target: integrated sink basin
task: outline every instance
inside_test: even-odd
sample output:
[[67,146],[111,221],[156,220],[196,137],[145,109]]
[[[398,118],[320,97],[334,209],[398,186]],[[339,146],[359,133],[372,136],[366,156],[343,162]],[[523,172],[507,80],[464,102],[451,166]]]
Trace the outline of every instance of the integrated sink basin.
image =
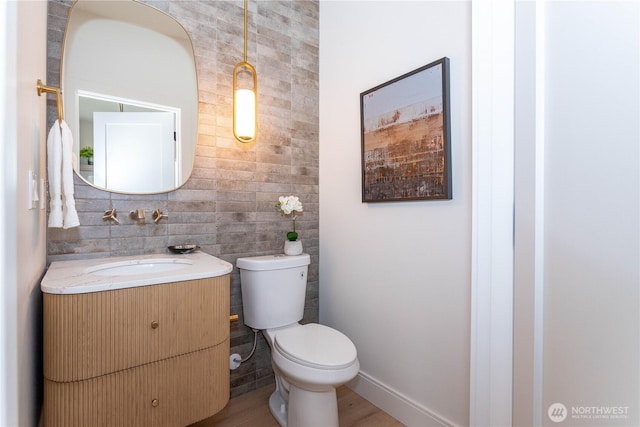
[[230,273],[233,268],[232,264],[203,252],[199,251],[183,255],[155,254],[121,257],[97,258],[92,259],[65,261],[56,261],[51,264],[41,283],[41,290],[46,293],[61,294],[75,294],[113,290],[141,286],[200,279],[225,275]]
[[118,262],[113,262],[102,264],[87,268],[85,274],[106,276],[129,275],[170,272],[183,269],[193,264],[190,260],[171,258],[160,259],[159,258],[144,260],[133,260]]

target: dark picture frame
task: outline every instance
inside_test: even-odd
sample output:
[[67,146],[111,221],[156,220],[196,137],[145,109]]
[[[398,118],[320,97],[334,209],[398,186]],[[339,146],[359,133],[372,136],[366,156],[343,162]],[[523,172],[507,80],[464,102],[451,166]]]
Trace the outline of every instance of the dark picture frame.
[[444,57],[440,59],[366,91],[360,94],[362,166],[362,202],[384,202],[422,200],[452,200],[450,140],[449,58]]

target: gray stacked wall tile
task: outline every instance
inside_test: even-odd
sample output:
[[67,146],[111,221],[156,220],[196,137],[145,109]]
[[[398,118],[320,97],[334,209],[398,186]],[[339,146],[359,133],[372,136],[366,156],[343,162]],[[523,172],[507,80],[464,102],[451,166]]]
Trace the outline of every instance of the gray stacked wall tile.
[[[168,244],[197,243],[204,251],[234,264],[238,257],[281,253],[285,235],[292,223],[274,211],[278,195],[298,195],[304,206],[304,214],[297,219],[296,227],[312,260],[310,268],[303,323],[318,320],[318,85],[319,1],[249,1],[248,59],[257,68],[259,83],[259,130],[256,142],[248,144],[237,143],[232,134],[232,68],[243,56],[243,4],[242,0],[224,1],[182,1],[162,0],[145,2],[169,14],[184,26],[193,41],[199,85],[199,119],[198,142],[192,176],[183,187],[167,194],[133,196],[106,192],[91,187],[75,176],[75,195],[81,226],[70,230],[49,229],[47,243],[48,261],[165,252]],[[260,335],[255,356],[231,374],[231,395],[236,396],[273,382],[269,348]],[[48,85],[59,85],[61,48],[68,12],[73,2],[68,0],[48,0]],[[231,351],[246,356],[253,345],[253,333],[243,322],[239,274],[234,267],[231,284],[231,312],[240,314],[240,321],[231,325]],[[150,221],[140,224],[128,219],[126,214],[135,208],[149,212],[157,208],[169,214],[168,220],[155,225]],[[102,220],[103,212],[115,207],[124,218],[118,226]],[[49,96],[47,117],[50,127],[56,118],[55,102]]]

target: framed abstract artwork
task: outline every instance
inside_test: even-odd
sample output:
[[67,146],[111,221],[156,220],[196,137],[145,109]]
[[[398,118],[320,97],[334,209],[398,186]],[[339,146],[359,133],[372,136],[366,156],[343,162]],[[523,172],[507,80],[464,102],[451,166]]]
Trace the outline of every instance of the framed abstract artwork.
[[361,117],[362,173],[362,202],[383,202],[421,200],[447,200],[452,198],[450,146],[449,63],[449,59],[445,57],[363,92],[360,96]]

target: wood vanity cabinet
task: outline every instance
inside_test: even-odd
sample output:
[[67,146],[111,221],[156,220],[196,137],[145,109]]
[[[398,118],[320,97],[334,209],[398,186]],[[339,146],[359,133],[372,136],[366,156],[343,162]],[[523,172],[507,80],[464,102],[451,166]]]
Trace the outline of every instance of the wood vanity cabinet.
[[229,398],[229,274],[217,277],[106,291],[76,294],[44,294],[43,344],[44,354],[43,367],[45,380],[44,401],[44,426],[184,426],[214,415],[225,406]]

